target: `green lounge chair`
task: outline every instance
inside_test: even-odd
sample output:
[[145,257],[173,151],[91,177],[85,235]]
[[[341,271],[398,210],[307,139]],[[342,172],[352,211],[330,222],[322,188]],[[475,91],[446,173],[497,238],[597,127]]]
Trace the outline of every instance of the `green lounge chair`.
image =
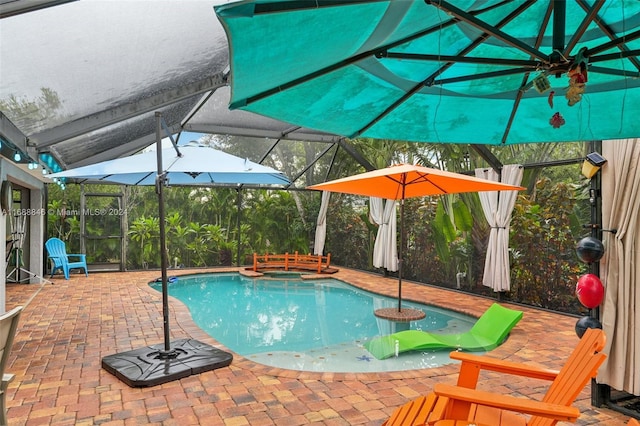
[[505,308],[495,302],[476,322],[469,332],[453,334],[438,334],[415,330],[405,330],[390,335],[374,338],[368,341],[364,345],[367,350],[378,359],[386,359],[400,353],[416,350],[431,350],[458,349],[466,351],[486,351],[494,349],[502,343],[510,331],[522,318],[524,312]]

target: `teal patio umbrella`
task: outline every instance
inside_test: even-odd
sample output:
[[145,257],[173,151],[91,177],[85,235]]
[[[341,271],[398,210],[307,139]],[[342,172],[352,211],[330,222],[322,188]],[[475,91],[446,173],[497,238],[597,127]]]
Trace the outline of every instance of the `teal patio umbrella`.
[[561,0],[539,1],[476,0],[286,1],[258,0],[234,2],[214,7],[229,39],[232,95],[230,106],[295,124],[352,138],[363,137],[437,143],[509,144],[535,142],[599,140],[640,136],[640,2],[633,0]]

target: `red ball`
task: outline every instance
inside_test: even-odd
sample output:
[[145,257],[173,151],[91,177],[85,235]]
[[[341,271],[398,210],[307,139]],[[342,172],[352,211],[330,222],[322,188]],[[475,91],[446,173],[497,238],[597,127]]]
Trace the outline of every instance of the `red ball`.
[[597,276],[593,274],[585,274],[579,278],[576,288],[576,294],[580,302],[586,307],[590,309],[597,307],[602,302],[604,295],[604,286]]

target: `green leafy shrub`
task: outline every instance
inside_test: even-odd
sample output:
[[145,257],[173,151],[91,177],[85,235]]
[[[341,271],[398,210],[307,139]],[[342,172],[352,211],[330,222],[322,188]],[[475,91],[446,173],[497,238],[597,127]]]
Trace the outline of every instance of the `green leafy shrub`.
[[576,200],[576,190],[572,185],[564,183],[552,184],[549,179],[542,179],[536,184],[534,197],[527,198],[521,195],[515,207],[511,224],[510,244],[511,248],[511,290],[508,294],[508,299],[550,309],[567,312],[578,312],[581,306],[574,294],[578,277],[585,271],[585,267],[579,261],[575,253],[575,244],[579,237],[573,234],[571,223],[575,221],[574,215]]

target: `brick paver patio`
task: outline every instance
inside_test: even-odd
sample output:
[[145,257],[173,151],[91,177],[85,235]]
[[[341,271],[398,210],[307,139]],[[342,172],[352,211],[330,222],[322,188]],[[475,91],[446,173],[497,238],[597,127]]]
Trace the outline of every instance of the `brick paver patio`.
[[[56,277],[53,284],[7,284],[7,310],[19,305],[25,305],[7,370],[16,375],[7,392],[9,425],[229,425],[380,425],[397,406],[431,390],[436,382],[456,383],[457,365],[413,371],[386,373],[319,373],[291,371],[260,365],[235,354],[231,366],[150,388],[131,388],[101,368],[101,360],[104,356],[163,342],[162,297],[146,284],[160,275],[159,271],[144,272],[73,274],[68,281]],[[518,308],[526,311],[523,320],[516,326],[507,342],[489,355],[558,369],[578,341],[574,329],[576,318],[527,308]],[[442,306],[478,316],[491,304],[492,300],[404,281],[402,298]],[[172,298],[170,324],[172,339],[190,337],[218,347],[222,346],[195,326],[185,306]],[[397,279],[340,268],[335,277],[368,290],[395,296]],[[591,407],[588,386],[576,402],[582,413],[577,425],[625,425],[626,417],[609,409]],[[483,373],[482,387],[520,395],[542,395],[545,391],[545,382],[521,379],[507,384],[495,374]]]

